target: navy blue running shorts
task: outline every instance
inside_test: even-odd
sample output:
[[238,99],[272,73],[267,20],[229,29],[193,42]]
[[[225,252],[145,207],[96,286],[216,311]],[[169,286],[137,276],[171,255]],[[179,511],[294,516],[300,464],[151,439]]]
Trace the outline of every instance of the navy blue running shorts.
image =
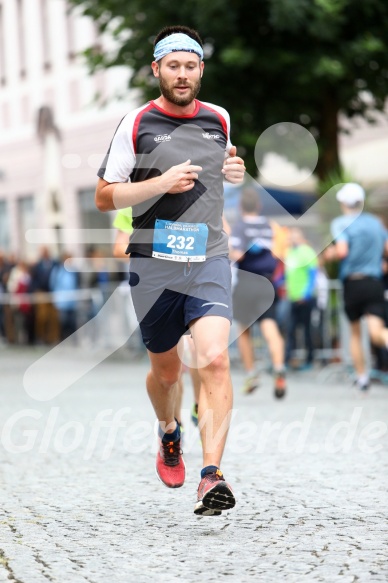
[[176,262],[147,257],[132,252],[130,261],[129,282],[136,315],[139,323],[144,344],[152,353],[160,353],[170,350],[189,329],[189,325],[193,320],[205,316],[220,316],[232,321],[233,314],[232,309],[231,274],[230,262],[227,256],[218,256],[207,259],[205,262],[191,263]]

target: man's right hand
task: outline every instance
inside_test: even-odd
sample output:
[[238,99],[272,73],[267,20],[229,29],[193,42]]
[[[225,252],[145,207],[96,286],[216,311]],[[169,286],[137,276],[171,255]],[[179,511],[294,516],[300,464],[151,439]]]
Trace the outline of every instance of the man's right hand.
[[178,194],[191,190],[194,186],[194,182],[198,177],[198,173],[202,170],[201,166],[192,165],[191,160],[187,160],[186,162],[172,167],[160,176],[159,178],[161,189],[161,193]]
[[175,194],[183,193],[192,189],[202,167],[191,164],[191,160],[187,160],[186,162],[172,167],[160,176],[148,179],[140,182],[110,183],[100,177],[96,189],[95,199],[97,208],[103,212],[130,207],[166,193]]

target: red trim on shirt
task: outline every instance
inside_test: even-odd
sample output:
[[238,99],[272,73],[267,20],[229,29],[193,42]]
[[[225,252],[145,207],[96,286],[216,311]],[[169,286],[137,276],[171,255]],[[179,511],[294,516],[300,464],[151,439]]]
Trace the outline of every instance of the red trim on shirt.
[[144,113],[145,113],[153,108],[152,102],[151,102],[143,108],[137,115],[134,121],[132,133],[133,147],[135,155],[136,153],[136,143],[139,125],[142,117]]
[[200,107],[200,102],[196,99],[194,100],[195,104],[195,109],[193,113],[188,115],[179,115],[173,114],[165,110],[159,106],[153,101],[150,102],[155,108],[167,116],[175,118],[191,118],[196,116],[199,111]]
[[203,108],[208,110],[216,114],[218,118],[219,118],[226,136],[228,140],[228,138],[229,138],[227,126],[227,123],[225,119],[217,110],[210,107],[202,102],[200,102],[200,106]]

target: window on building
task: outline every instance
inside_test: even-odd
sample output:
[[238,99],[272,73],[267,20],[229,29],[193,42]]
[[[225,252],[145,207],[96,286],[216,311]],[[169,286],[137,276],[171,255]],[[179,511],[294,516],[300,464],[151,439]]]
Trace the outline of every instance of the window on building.
[[8,251],[10,247],[9,230],[9,225],[8,208],[7,201],[3,200],[0,200],[0,250]]
[[79,191],[79,195],[81,218],[81,227],[87,229],[99,229],[110,228],[111,224],[111,218],[109,213],[103,213],[98,210],[95,205],[95,191],[94,187],[89,189],[83,189]]
[[[79,205],[81,217],[81,227],[84,229],[99,229],[108,230],[112,228],[113,217],[114,213],[103,213],[98,210],[95,205],[95,191],[94,187],[89,189],[83,189],[79,191]],[[114,236],[112,232],[112,239],[110,243],[106,243],[106,237],[100,244],[98,240],[91,243],[85,243],[83,248],[92,247],[96,247],[110,255],[112,251],[112,245]]]
[[17,218],[19,227],[18,240],[18,248],[20,256],[25,259],[30,259],[34,250],[30,244],[26,241],[25,234],[27,230],[35,228],[35,218],[34,197],[31,195],[19,197],[17,204]]
[[3,6],[0,3],[0,84],[5,86],[6,82],[5,47],[5,39],[4,20]]
[[24,4],[23,0],[17,0],[16,4],[17,10],[17,22],[18,36],[19,58],[19,73],[21,78],[24,78],[26,74],[26,61],[25,42],[24,19]]
[[66,23],[67,45],[67,54],[69,61],[73,61],[76,55],[75,42],[75,26],[74,17],[73,13],[69,9],[66,14]]
[[40,12],[41,22],[42,38],[43,60],[43,68],[46,70],[50,70],[51,66],[51,51],[49,31],[49,23],[48,4],[47,0],[40,0]]

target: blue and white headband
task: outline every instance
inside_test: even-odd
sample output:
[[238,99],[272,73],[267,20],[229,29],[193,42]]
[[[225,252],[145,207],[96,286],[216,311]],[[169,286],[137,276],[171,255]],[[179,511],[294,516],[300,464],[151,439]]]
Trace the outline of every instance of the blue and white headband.
[[199,43],[184,33],[174,33],[160,40],[156,45],[154,51],[154,60],[158,61],[171,52],[182,51],[192,52],[198,55],[202,61],[203,57],[203,50]]

